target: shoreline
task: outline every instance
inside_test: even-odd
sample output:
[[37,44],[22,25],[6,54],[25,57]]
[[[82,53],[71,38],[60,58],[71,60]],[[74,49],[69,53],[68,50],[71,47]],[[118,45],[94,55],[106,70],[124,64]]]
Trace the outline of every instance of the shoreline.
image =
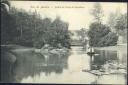
[[127,44],[123,45],[118,45],[114,46],[102,47],[94,47],[94,49],[100,50],[104,50],[117,51],[124,51],[125,52],[126,51],[127,53]]

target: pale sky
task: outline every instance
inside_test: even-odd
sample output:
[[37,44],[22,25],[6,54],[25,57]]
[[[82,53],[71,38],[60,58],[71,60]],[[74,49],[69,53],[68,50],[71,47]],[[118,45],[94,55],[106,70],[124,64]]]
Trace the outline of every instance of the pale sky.
[[[51,2],[49,1],[11,1],[11,6],[14,6],[19,9],[21,8],[29,12],[30,11],[35,11],[36,8],[36,11],[43,17],[41,18],[47,17],[51,18],[53,20],[57,17],[55,16],[59,16],[62,18],[60,19],[69,23],[69,30],[78,30],[82,28],[86,28],[88,29],[91,22],[93,22],[93,16],[91,15],[90,14],[91,9],[93,8],[94,2],[68,2],[64,1],[59,2],[55,1]],[[121,13],[126,13],[127,11],[127,3],[123,3],[115,2],[117,3],[113,2],[114,3],[110,2],[102,2],[101,5],[103,9],[104,13],[104,15],[103,22],[106,23],[109,15],[111,12],[115,12],[118,9],[120,9]],[[62,8],[55,8],[57,7],[58,7],[58,6]],[[36,7],[38,6],[39,8]],[[65,7],[63,8],[61,7]]]

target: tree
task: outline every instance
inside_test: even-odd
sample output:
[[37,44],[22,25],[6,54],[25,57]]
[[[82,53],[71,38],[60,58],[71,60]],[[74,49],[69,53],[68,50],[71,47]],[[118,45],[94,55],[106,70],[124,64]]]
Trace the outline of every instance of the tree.
[[118,35],[117,37],[116,33],[110,32],[108,34],[101,38],[97,45],[98,46],[102,47],[107,46],[112,46],[117,45]]
[[85,48],[85,47],[87,43],[87,32],[86,28],[81,28],[81,29],[77,31],[77,36],[79,36],[79,40],[81,44],[82,42],[83,47]]
[[[116,35],[118,35],[119,37],[122,37],[124,43],[126,43],[127,42],[127,14],[126,13],[124,14],[121,13],[121,10],[118,8],[116,11],[117,11],[110,14],[108,19],[108,25],[111,29],[112,32],[116,33]],[[121,41],[119,40],[119,41]],[[120,38],[119,38],[120,39]]]
[[118,18],[121,16],[120,9],[117,9],[116,12],[111,12],[109,16],[108,21],[107,23],[110,28],[112,32],[116,33],[116,28],[115,28]]
[[50,44],[52,46],[57,47],[57,44],[61,44],[64,47],[70,47],[70,40],[68,28],[68,23],[66,22],[64,22],[58,17],[52,22],[50,18],[46,18],[42,19],[40,15],[35,11],[36,12],[31,12],[29,13],[22,9],[17,9],[13,7],[11,7],[8,15],[3,14],[2,17],[2,23],[1,30],[2,35],[1,33],[2,40],[1,38],[2,43],[13,44],[17,44],[25,46],[32,46],[40,48],[45,44]]
[[1,11],[5,13],[8,13],[10,8],[10,2],[7,0],[1,0]]
[[48,38],[50,34],[49,32],[49,28],[51,24],[52,23],[50,18],[43,18],[45,19],[41,20],[42,21],[37,23],[38,27],[36,32],[35,37],[33,40],[34,40],[33,43],[34,41],[34,46],[36,47],[40,47],[39,48],[43,46],[44,44],[49,43],[49,38]]
[[95,3],[93,8],[91,12],[91,13],[94,17],[94,20],[97,22],[101,23],[103,15],[103,11],[100,3],[96,2],[98,3]]
[[112,31],[115,31],[115,28],[114,27],[116,23],[116,18],[118,17],[114,14],[116,13],[110,13],[108,20],[109,20],[108,23],[109,28],[110,27]]
[[117,23],[116,21],[115,28],[116,30],[119,35],[126,35],[127,31],[127,14],[122,14],[121,16],[117,18]]
[[94,17],[95,18],[95,22],[91,23],[90,28],[88,32],[89,40],[89,45],[95,47],[107,46],[116,45],[117,43],[117,41],[118,37],[115,33],[111,32],[110,28],[112,29],[114,26],[114,22],[113,24],[111,23],[115,20],[115,16],[114,15],[116,14],[111,14],[110,17],[111,21],[110,19],[109,24],[110,22],[109,26],[102,24],[103,11],[101,6],[100,3],[96,3],[95,5],[94,3],[94,7],[91,13]]
[[127,19],[127,13],[124,13],[126,14],[122,14],[119,18],[118,16],[115,26],[116,31],[118,35],[123,37],[123,42],[126,43],[127,41],[127,21],[128,17]]
[[69,48],[70,46],[70,40],[68,28],[68,23],[61,21],[60,17],[57,17],[51,24],[49,28],[48,29],[47,33],[49,33],[49,35],[47,37],[48,41],[47,42],[51,45],[57,47],[57,44],[61,44],[62,46],[67,47]]
[[110,31],[109,27],[100,23],[96,22],[95,22],[91,24],[90,27],[90,28],[88,32],[89,40],[89,44],[90,46],[94,46],[95,47],[100,46],[98,43],[100,42],[102,38],[106,36]]
[[9,42],[13,40],[12,39],[15,35],[16,37],[15,33],[15,29],[12,28],[15,28],[15,19],[11,16],[10,12],[9,8],[10,10],[10,5],[9,1],[5,0],[2,0],[1,3],[1,42],[2,44],[6,44],[11,43]]

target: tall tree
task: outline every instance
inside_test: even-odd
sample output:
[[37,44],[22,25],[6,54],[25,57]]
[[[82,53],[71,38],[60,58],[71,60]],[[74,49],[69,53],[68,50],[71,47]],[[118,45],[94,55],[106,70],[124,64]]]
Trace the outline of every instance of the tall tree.
[[12,28],[16,25],[11,25],[15,23],[13,23],[14,18],[13,20],[10,14],[10,9],[9,11],[10,7],[10,2],[6,0],[1,0],[1,42],[2,44],[6,44],[11,41],[12,36],[14,36],[14,30]]
[[100,23],[96,22],[98,23],[95,22],[91,24],[90,27],[89,32],[88,30],[88,35],[90,40],[89,41],[89,45],[91,46],[95,46],[93,47],[97,46],[101,46],[97,44],[101,41],[101,38],[105,37],[110,31],[109,27]]
[[94,20],[97,22],[101,23],[102,19],[102,18],[104,15],[103,16],[103,11],[100,3],[96,2],[98,3],[95,3],[93,9],[91,11],[91,15],[95,16],[94,17]]
[[119,35],[127,35],[127,18],[128,20],[127,15],[126,13],[124,14],[123,14],[119,17],[117,19],[117,23],[116,21],[115,28],[116,30]]
[[116,11],[117,12],[112,12],[109,14],[108,21],[107,23],[110,28],[112,32],[116,33],[116,29],[115,26],[117,22],[117,20],[121,15],[120,11],[121,11],[118,7]]

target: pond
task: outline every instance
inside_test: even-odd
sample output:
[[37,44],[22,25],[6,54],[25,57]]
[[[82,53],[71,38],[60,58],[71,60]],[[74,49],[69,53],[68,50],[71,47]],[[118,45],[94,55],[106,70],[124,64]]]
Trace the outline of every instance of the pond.
[[[15,68],[12,77],[10,77],[14,79],[8,82],[33,83],[57,83],[80,84],[105,84],[126,84],[126,74],[114,74],[104,75],[98,76],[88,72],[84,72],[82,71],[83,69],[90,70],[98,70],[107,62],[117,62],[118,64],[122,64],[126,66],[127,66],[127,53],[124,53],[120,51],[113,51],[99,50],[95,50],[96,53],[100,55],[93,56],[92,58],[88,55],[86,53],[84,49],[80,46],[72,46],[70,52],[64,55],[59,56],[55,55],[50,55],[50,57],[49,58],[45,58],[45,57],[38,54],[33,53],[29,53],[25,55],[24,56],[22,52],[21,54],[22,56],[19,57],[19,61],[17,61],[17,64]],[[20,55],[20,53],[18,54]]]

